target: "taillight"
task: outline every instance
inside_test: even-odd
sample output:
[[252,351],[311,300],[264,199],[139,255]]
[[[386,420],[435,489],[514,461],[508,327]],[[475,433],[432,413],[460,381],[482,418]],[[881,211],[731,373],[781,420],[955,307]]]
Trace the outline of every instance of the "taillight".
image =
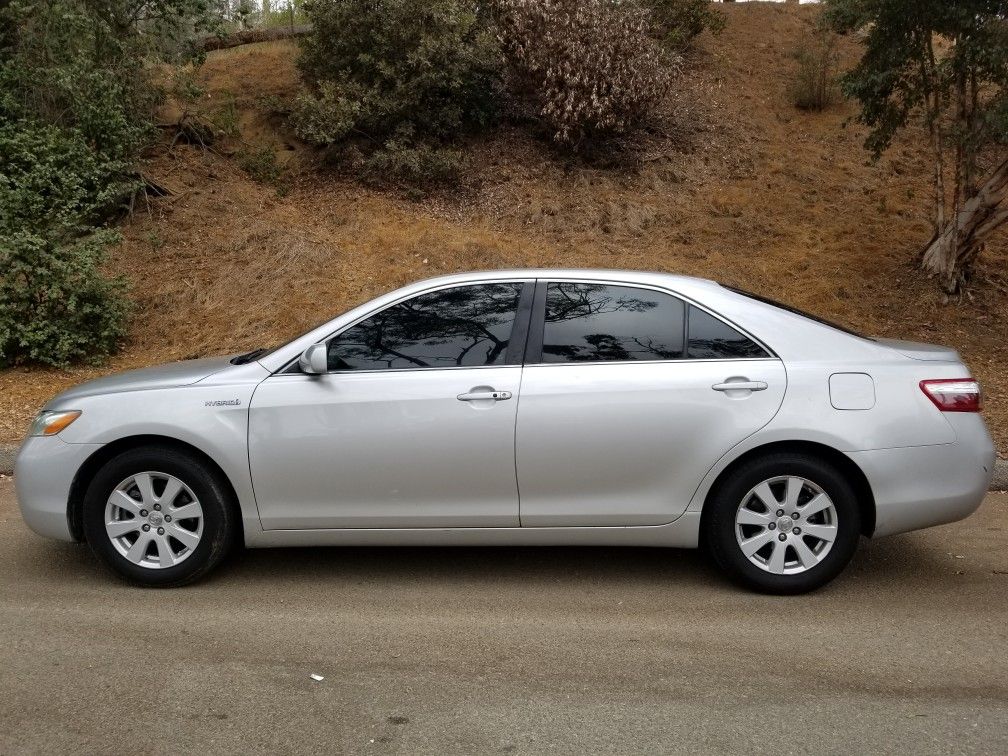
[[936,379],[924,380],[920,382],[920,388],[939,410],[946,412],[979,412],[981,408],[981,389],[979,383],[970,377],[960,379]]

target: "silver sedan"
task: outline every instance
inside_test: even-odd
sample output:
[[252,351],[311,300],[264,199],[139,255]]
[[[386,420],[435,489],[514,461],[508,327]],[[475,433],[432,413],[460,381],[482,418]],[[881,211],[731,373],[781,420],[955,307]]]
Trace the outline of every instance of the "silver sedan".
[[878,537],[958,520],[977,509],[993,472],[994,448],[980,414],[980,389],[954,350],[938,346],[863,337],[783,306],[706,280],[655,273],[589,270],[520,270],[456,275],[415,283],[359,307],[282,346],[232,357],[184,362],[97,379],[64,392],[44,406],[17,458],[15,482],[24,519],[38,534],[68,541],[86,540],[101,559],[131,581],[153,586],[178,586],[206,574],[235,546],[344,545],[614,544],[662,547],[705,547],[730,578],[759,591],[796,594],[823,585],[844,570],[861,536]]

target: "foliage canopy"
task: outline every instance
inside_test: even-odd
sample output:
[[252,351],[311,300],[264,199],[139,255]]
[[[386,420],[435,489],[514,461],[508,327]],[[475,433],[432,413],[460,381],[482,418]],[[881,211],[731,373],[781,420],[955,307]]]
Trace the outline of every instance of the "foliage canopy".
[[300,98],[293,117],[294,130],[307,141],[330,148],[355,144],[369,156],[367,165],[376,172],[384,171],[412,183],[440,177],[451,154],[440,149],[464,133],[486,126],[496,115],[500,87],[494,40],[478,3],[468,0],[308,0],[303,7],[314,31],[303,39],[299,67],[309,91]]
[[945,292],[956,293],[969,277],[973,262],[982,249],[987,235],[1008,218],[1008,212],[1002,204],[1008,194],[1008,165],[1004,151],[1008,128],[1008,0],[826,0],[825,21],[838,33],[862,32],[865,46],[860,60],[842,79],[845,92],[861,103],[860,119],[869,129],[866,146],[877,158],[912,120],[918,120],[928,134],[934,165],[934,191],[932,205],[933,236],[920,253],[924,270],[936,276]]
[[107,247],[118,237],[102,227],[138,187],[134,159],[153,134],[150,113],[158,93],[146,78],[144,65],[151,57],[170,58],[185,54],[184,41],[209,18],[210,0],[11,0],[0,4],[0,188],[0,364],[27,360],[63,365],[78,359],[98,359],[115,350],[125,333],[128,308],[122,280],[106,278],[100,269]]

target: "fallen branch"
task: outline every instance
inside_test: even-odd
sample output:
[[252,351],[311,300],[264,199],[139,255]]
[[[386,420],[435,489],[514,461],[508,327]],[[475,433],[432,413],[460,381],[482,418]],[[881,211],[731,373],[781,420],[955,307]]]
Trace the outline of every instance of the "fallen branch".
[[163,185],[158,183],[145,174],[141,172],[138,177],[142,183],[142,188],[149,195],[160,197],[170,196],[174,194],[172,191]]
[[142,197],[149,215],[151,212],[151,205],[150,201],[151,197],[163,198],[175,195],[169,188],[155,181],[141,171],[134,174],[138,181],[137,186],[135,191],[131,193],[127,207],[125,208],[126,216],[131,222],[134,213],[136,201],[138,197]]
[[243,45],[294,38],[306,35],[311,31],[311,25],[300,25],[263,29],[252,29],[240,31],[224,36],[209,36],[203,39],[202,43],[197,46],[206,52],[215,50],[226,49]]

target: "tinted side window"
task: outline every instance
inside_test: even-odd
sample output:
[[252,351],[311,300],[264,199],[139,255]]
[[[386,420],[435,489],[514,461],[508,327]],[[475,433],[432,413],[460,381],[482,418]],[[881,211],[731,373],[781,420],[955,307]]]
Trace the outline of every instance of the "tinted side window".
[[669,295],[647,289],[595,284],[569,283],[549,283],[547,288],[542,359],[546,363],[598,361],[657,360],[681,359],[683,355],[684,327],[684,302]]
[[496,365],[504,363],[522,287],[522,283],[501,283],[459,287],[431,292],[392,306],[346,330],[328,343],[328,370],[356,370]]
[[699,308],[691,306],[689,310],[689,323],[688,358],[693,359],[722,359],[764,357],[768,356],[763,348],[731,327]]

